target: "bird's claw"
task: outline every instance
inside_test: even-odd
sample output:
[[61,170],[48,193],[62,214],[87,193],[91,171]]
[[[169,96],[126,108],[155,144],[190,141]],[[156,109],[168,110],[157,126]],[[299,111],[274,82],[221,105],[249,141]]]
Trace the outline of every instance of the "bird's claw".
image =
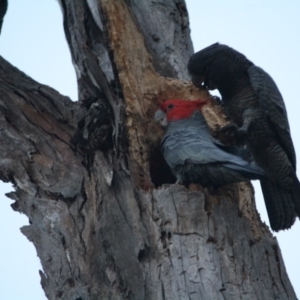
[[237,131],[240,137],[243,137],[247,135],[248,131],[246,127],[242,126],[243,127],[237,127]]
[[217,130],[217,132],[218,134],[225,135],[227,139],[229,138],[234,139],[236,143],[240,144],[244,144],[247,134],[247,129],[244,127],[239,127],[235,124],[233,123],[231,123]]
[[234,123],[230,123],[230,124],[224,126],[218,129],[217,130],[218,133],[234,133],[232,132],[237,133],[239,131],[239,127],[235,124]]

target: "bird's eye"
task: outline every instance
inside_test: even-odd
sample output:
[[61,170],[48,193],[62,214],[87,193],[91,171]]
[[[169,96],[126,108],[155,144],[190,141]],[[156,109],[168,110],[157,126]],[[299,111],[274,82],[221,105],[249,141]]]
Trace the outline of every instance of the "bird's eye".
[[169,111],[171,109],[175,106],[173,104],[169,104],[167,107]]

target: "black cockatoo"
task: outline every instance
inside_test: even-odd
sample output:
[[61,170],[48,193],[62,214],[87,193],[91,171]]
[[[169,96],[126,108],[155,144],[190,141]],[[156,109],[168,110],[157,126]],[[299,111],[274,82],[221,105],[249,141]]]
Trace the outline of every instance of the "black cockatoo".
[[192,55],[188,63],[188,69],[194,84],[201,88],[218,89],[221,95],[225,111],[237,133],[245,137],[248,146],[256,162],[265,170],[267,179],[261,179],[261,185],[271,226],[274,231],[290,228],[293,224],[296,216],[300,216],[300,184],[296,174],[296,155],[291,137],[287,114],[284,102],[279,90],[273,80],[265,71],[248,60],[244,55],[225,45],[216,43]]

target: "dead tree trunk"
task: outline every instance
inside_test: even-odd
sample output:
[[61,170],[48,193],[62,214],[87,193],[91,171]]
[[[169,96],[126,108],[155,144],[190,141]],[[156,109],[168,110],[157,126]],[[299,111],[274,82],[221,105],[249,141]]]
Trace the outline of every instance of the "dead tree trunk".
[[[42,263],[41,282],[48,299],[279,299],[297,299],[288,278],[277,241],[257,216],[251,184],[245,183],[222,187],[214,197],[204,192],[198,186],[188,189],[174,184],[174,179],[162,159],[158,145],[162,130],[151,120],[159,102],[171,98],[195,99],[208,96],[205,92],[196,90],[191,84],[180,80],[188,79],[186,63],[193,51],[189,33],[188,17],[184,0],[145,1],[119,0],[60,0],[64,18],[64,26],[78,80],[79,101],[74,103],[48,87],[35,82],[1,58],[0,63],[0,145],[1,149],[0,176],[2,180],[12,182],[16,190],[7,196],[15,200],[13,208],[29,216],[30,225],[22,227],[22,231],[34,244]],[[211,103],[204,113],[212,129],[225,122],[220,110]]]

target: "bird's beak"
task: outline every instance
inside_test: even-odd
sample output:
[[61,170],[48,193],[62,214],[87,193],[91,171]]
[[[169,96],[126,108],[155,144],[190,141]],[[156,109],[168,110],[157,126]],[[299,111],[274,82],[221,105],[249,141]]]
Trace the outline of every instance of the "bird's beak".
[[217,89],[217,87],[212,81],[208,81],[208,79],[204,84],[207,89],[209,90],[213,90]]
[[196,75],[192,75],[191,77],[193,84],[197,87],[201,89],[205,89],[206,88],[205,83],[205,77],[203,76]]
[[160,110],[157,110],[154,116],[154,119],[155,121],[160,123],[162,125],[160,126],[166,127],[168,123],[167,121],[167,117],[164,111]]
[[201,89],[213,90],[217,88],[215,84],[211,81],[206,78],[205,76],[193,75],[192,76],[192,81],[195,86]]

